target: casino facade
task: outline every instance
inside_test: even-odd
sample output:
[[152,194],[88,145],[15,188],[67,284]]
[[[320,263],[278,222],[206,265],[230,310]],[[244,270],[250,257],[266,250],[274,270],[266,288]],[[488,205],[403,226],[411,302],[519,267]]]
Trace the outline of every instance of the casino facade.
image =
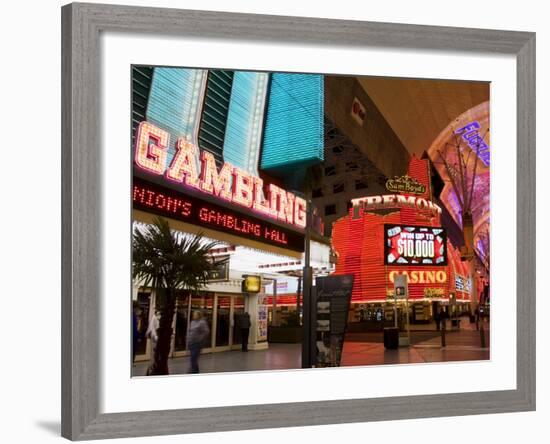
[[[355,276],[350,317],[351,322],[362,322],[365,329],[382,327],[385,320],[393,324],[394,284],[395,276],[401,274],[407,275],[408,281],[409,303],[412,308],[411,317],[413,322],[426,322],[433,319],[433,314],[442,308],[461,314],[467,312],[472,295],[468,270],[461,258],[459,249],[451,242],[441,221],[442,208],[433,201],[431,165],[429,159],[418,159],[412,156],[406,176],[388,180],[388,188],[395,191],[396,184],[400,190],[395,194],[377,195],[354,199],[348,214],[334,222],[332,232],[332,243],[337,257],[335,274],[351,274]],[[402,314],[405,302],[399,301]]]
[[[303,177],[307,168],[323,160],[324,115],[323,76],[134,66],[132,70],[133,95],[132,128],[133,181],[132,190],[134,228],[151,223],[158,215],[168,220],[172,229],[187,235],[202,234],[206,240],[215,240],[220,244],[210,253],[226,261],[212,272],[207,286],[201,291],[193,294],[182,288],[178,293],[171,356],[187,355],[186,337],[191,312],[199,310],[210,325],[210,337],[204,352],[225,351],[240,347],[240,331],[236,326],[235,318],[246,310],[251,315],[250,350],[268,348],[268,326],[285,325],[295,319],[300,299],[306,217],[306,204],[303,193]],[[137,359],[147,359],[150,354],[150,343],[144,335],[159,296],[154,290],[134,281],[133,299],[138,313],[138,332]],[[323,236],[320,219],[316,216],[311,233],[311,264],[317,274],[331,272],[329,239]],[[259,278],[260,287],[253,290],[242,286],[253,278]]]

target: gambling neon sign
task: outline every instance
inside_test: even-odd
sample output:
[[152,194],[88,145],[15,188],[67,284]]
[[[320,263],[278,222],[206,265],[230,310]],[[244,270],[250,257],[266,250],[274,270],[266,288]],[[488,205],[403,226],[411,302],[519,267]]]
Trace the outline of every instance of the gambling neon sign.
[[148,212],[224,232],[296,251],[303,251],[304,243],[304,236],[290,229],[286,229],[258,218],[247,216],[214,204],[209,203],[195,197],[185,195],[174,190],[150,183],[134,177],[132,197],[134,208],[144,210]]
[[218,171],[214,156],[206,151],[199,152],[199,148],[183,138],[178,138],[175,145],[177,151],[172,159],[168,164],[168,149],[170,137],[169,133],[144,120],[139,126],[136,134],[135,163],[137,167],[154,175],[161,175],[169,180],[202,192],[255,211],[261,215],[303,228],[306,224],[306,203],[304,199],[273,184],[267,185],[267,199],[264,193],[264,180],[226,162]]

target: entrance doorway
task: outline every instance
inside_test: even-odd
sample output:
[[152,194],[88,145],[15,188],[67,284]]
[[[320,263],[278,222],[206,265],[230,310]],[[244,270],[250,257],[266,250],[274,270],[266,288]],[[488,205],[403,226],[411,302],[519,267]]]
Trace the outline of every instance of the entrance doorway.
[[236,324],[235,319],[240,315],[244,313],[244,297],[241,295],[237,295],[233,297],[233,312],[231,317],[233,326],[232,333],[232,348],[237,349],[241,347],[242,341],[242,337],[240,328]]
[[[202,351],[207,353],[240,349],[242,341],[240,329],[236,325],[234,316],[244,313],[245,302],[243,294],[230,294],[207,292],[192,295],[187,291],[180,291],[176,299],[176,308],[173,323],[174,331],[171,348],[171,357],[179,357],[188,355],[187,338],[190,322],[194,311],[199,311],[207,323],[210,332]],[[150,340],[144,335],[147,329],[149,317],[154,308],[155,300],[154,294],[146,292],[139,292],[135,306],[138,319],[138,341],[136,349],[136,361],[148,360],[150,356]]]
[[216,310],[215,341],[214,345],[216,349],[224,348],[229,349],[230,344],[231,306],[231,296],[221,295],[216,295]]

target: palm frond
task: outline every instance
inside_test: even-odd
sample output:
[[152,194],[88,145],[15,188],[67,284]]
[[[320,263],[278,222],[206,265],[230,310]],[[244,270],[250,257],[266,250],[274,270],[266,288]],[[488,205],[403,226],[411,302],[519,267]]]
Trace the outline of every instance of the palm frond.
[[142,285],[157,288],[185,288],[196,291],[205,286],[207,281],[208,273],[216,264],[209,251],[219,245],[217,241],[206,242],[202,233],[195,235],[185,235],[171,230],[168,221],[162,218],[155,218],[152,225],[142,228],[135,227],[133,235],[133,256],[132,260],[133,266],[132,274],[134,279],[139,280]]

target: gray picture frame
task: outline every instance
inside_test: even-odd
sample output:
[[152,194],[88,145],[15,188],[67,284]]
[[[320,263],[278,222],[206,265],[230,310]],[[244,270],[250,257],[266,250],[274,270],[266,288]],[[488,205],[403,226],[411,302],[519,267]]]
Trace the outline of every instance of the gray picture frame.
[[[307,18],[76,3],[62,7],[62,411],[62,436],[76,440],[314,425],[535,410],[535,33]],[[512,390],[311,402],[119,413],[100,413],[99,408],[100,264],[102,239],[100,190],[101,186],[100,129],[100,33],[105,31],[160,34],[160,29],[164,35],[209,37],[216,38],[354,47],[369,46],[514,55],[517,59],[517,376],[517,388]]]

